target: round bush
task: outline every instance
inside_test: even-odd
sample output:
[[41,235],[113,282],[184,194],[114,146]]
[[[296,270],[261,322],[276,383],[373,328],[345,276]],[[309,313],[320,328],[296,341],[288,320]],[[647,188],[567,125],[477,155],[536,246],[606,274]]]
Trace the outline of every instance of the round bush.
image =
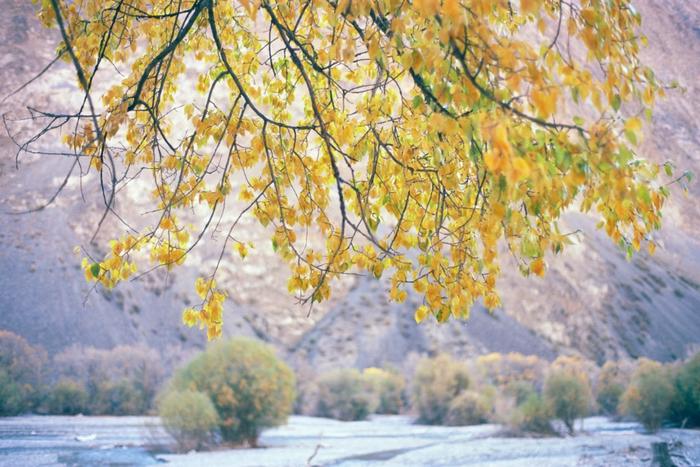
[[485,397],[478,393],[473,391],[462,391],[450,404],[445,421],[446,425],[455,426],[462,426],[483,424],[488,422],[492,408],[488,401]]
[[446,354],[441,354],[434,358],[424,358],[419,361],[414,377],[412,389],[412,399],[413,407],[418,413],[418,422],[428,424],[444,424],[451,403],[454,398],[469,387],[469,381],[468,370],[463,363],[456,361]]
[[50,414],[59,415],[73,415],[88,412],[89,395],[83,386],[72,380],[62,379],[52,387],[47,397],[47,409]]
[[574,424],[575,420],[588,414],[592,399],[589,381],[585,372],[573,366],[563,366],[553,365],[545,382],[545,401],[549,406],[553,416],[562,420],[567,428],[570,434],[574,434]]
[[403,407],[405,381],[402,376],[394,372],[376,368],[368,368],[363,371],[363,377],[374,399],[372,404],[374,408],[374,412],[378,414],[399,414]]
[[668,369],[663,367],[660,363],[645,359],[640,359],[629,386],[623,395],[621,403],[621,408],[624,413],[633,417],[643,424],[646,429],[653,432],[659,429],[664,421],[669,417],[671,404],[675,396],[674,388],[670,381],[670,375]]
[[292,411],[295,385],[294,375],[290,368],[276,356],[272,348],[255,340],[244,338],[236,338],[230,340],[217,342],[176,373],[172,382],[172,387],[182,391],[186,390],[199,391],[209,396],[219,416],[219,430],[224,441],[238,443],[245,441],[252,446],[256,446],[259,433],[263,428],[277,426],[283,424]]
[[372,398],[366,387],[361,374],[356,369],[340,369],[321,375],[317,382],[317,392],[316,415],[345,421],[364,420],[372,410],[371,404]]
[[511,423],[513,427],[520,431],[533,433],[546,434],[554,433],[550,422],[552,417],[550,407],[541,396],[534,392],[529,394],[525,401],[518,406],[512,419]]
[[207,395],[200,392],[170,390],[158,402],[158,412],[165,429],[176,441],[181,451],[189,451],[193,449],[201,449],[212,443],[216,431],[219,424],[219,418],[213,403]]

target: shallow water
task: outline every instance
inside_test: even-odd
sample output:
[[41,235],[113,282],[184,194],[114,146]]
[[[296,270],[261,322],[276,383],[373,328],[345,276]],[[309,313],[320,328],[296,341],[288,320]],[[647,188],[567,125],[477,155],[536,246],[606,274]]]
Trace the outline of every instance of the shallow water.
[[634,465],[649,465],[651,461],[651,442],[669,441],[671,454],[677,465],[700,465],[700,430],[664,430],[654,435],[645,434],[636,423],[615,423],[599,417],[586,419],[576,436],[553,438],[505,438],[500,435],[501,428],[493,424],[469,427],[432,427],[412,424],[407,416],[384,416],[361,422],[341,422],[320,418],[293,416],[285,426],[265,431],[260,440],[261,448],[175,454],[170,452],[171,440],[154,417],[56,417],[28,416],[0,419],[0,465],[16,466],[55,465],[87,466],[98,465],[149,465],[166,462],[180,466],[297,466],[312,465],[335,466],[464,466],[468,465],[541,467],[583,465],[587,466]]

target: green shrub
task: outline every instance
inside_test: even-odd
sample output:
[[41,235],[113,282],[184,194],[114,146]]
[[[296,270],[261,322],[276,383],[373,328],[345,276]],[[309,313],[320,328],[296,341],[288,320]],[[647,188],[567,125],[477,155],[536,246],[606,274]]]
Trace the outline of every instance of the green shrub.
[[444,424],[452,400],[469,387],[469,381],[468,370],[463,363],[456,361],[446,354],[441,354],[434,358],[425,358],[420,360],[417,366],[412,387],[412,401],[413,407],[418,413],[418,422],[428,424]]
[[603,366],[598,376],[596,387],[596,400],[600,409],[603,414],[611,416],[618,415],[618,408],[620,399],[625,390],[626,385],[629,380],[630,375],[621,362],[613,361],[608,361]]
[[263,428],[276,426],[285,423],[292,410],[294,399],[295,377],[289,367],[277,358],[272,347],[253,340],[242,338],[236,338],[231,340],[217,342],[190,362],[187,366],[177,372],[172,381],[172,388],[182,391],[187,390],[198,391],[208,395],[215,407],[219,418],[219,430],[224,441],[237,443],[245,441],[255,447],[260,432]]
[[575,420],[588,414],[590,409],[592,398],[589,380],[583,365],[578,360],[567,357],[562,357],[553,362],[546,377],[544,396],[553,416],[562,420],[567,428],[570,434],[574,434],[574,424]]
[[483,424],[488,422],[492,411],[492,407],[487,398],[475,391],[463,391],[451,401],[445,420],[445,424],[451,426],[462,426]]
[[194,449],[202,449],[213,443],[215,433],[219,424],[219,420],[216,409],[210,398],[202,392],[170,390],[158,402],[158,412],[164,427],[169,434],[176,440],[179,450],[185,452]]
[[553,433],[551,422],[552,417],[550,407],[541,396],[534,392],[529,394],[526,400],[516,408],[515,412],[511,420],[511,426],[519,431],[524,432],[544,434],[549,434]]
[[340,369],[321,375],[317,382],[316,415],[345,421],[364,420],[372,411],[372,396],[367,389],[362,375],[356,369]]
[[397,414],[401,412],[403,405],[405,383],[402,376],[394,372],[376,368],[368,368],[363,371],[363,377],[373,399],[374,412],[378,414]]
[[675,396],[672,404],[670,417],[672,421],[682,426],[695,427],[700,426],[700,353],[697,353],[677,370],[674,376]]
[[667,368],[657,362],[646,359],[640,359],[632,377],[632,381],[622,396],[621,405],[622,412],[633,417],[643,424],[645,428],[652,432],[658,430],[663,422],[669,417],[671,404],[675,396],[674,388],[670,381],[670,374]]
[[49,390],[46,400],[47,410],[49,414],[58,415],[73,415],[81,413],[87,413],[89,398],[87,392],[83,386],[76,382],[68,379],[62,379]]
[[34,409],[37,400],[37,396],[43,382],[45,364],[47,359],[46,353],[43,349],[30,345],[25,339],[10,332],[0,330],[0,416],[16,415],[20,413]]

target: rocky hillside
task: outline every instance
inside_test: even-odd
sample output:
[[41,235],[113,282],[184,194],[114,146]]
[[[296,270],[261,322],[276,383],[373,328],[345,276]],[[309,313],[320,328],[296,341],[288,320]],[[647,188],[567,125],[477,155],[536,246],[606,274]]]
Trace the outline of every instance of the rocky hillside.
[[[414,355],[444,350],[464,356],[492,351],[534,353],[548,357],[564,352],[580,352],[594,359],[644,355],[663,360],[681,357],[700,345],[700,186],[693,184],[687,197],[676,189],[666,211],[660,246],[654,258],[642,253],[630,263],[594,225],[593,219],[572,212],[564,219],[570,228],[582,230],[578,243],[550,262],[547,278],[525,280],[508,267],[500,286],[504,293],[504,307],[493,314],[475,308],[469,321],[417,326],[413,321],[414,296],[401,306],[386,301],[387,284],[368,278],[351,279],[338,286],[332,301],[309,312],[286,294],[286,270],[263,241],[245,261],[237,260],[226,263],[218,280],[229,290],[225,333],[257,336],[274,344],[299,368],[312,372],[341,365],[410,365]],[[25,156],[15,161],[16,147],[4,131],[0,136],[0,328],[10,329],[54,352],[74,343],[108,347],[121,343],[144,342],[161,350],[168,360],[206,344],[200,332],[180,325],[180,311],[192,297],[193,278],[211,269],[216,260],[213,247],[205,245],[185,267],[170,274],[158,271],[109,292],[92,289],[85,283],[73,250],[76,245],[88,246],[100,213],[96,180],[71,176],[59,198],[50,207],[31,214],[11,214],[42,205],[63,182],[72,160],[59,156]],[[638,0],[650,46],[643,55],[665,81],[678,80],[686,92],[674,92],[657,107],[656,119],[645,144],[645,155],[656,161],[672,160],[678,167],[700,173],[700,84],[700,2]],[[6,95],[34,76],[51,60],[57,38],[41,29],[33,17],[31,3],[21,0],[0,0],[0,96]],[[61,62],[25,90],[0,103],[0,113],[7,114],[14,132],[28,136],[32,124],[19,119],[27,115],[26,106],[63,109],[76,97],[69,67]],[[146,210],[143,193],[136,184],[123,202],[133,214]],[[243,240],[265,238],[266,232],[251,220],[244,227]],[[96,244],[102,244],[117,227],[114,222],[102,229]]]

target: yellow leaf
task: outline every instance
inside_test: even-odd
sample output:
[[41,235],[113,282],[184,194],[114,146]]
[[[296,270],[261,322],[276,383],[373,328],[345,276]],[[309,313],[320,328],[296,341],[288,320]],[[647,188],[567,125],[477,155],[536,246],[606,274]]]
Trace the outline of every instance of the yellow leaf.
[[652,255],[652,257],[655,253],[656,248],[656,244],[655,243],[650,241],[648,244],[648,249],[649,255]]
[[641,131],[642,125],[642,124],[641,120],[637,117],[632,117],[625,122],[625,130],[633,132],[637,134]]
[[536,13],[539,8],[538,0],[521,0],[520,4],[522,13],[526,15]]
[[245,244],[238,242],[235,247],[238,253],[242,259],[245,259],[248,254],[248,252],[247,248]]
[[429,312],[429,310],[427,306],[423,305],[416,309],[414,316],[416,323],[420,323],[428,316]]
[[544,260],[541,258],[536,258],[531,264],[530,268],[533,273],[540,277],[544,276],[546,268]]

